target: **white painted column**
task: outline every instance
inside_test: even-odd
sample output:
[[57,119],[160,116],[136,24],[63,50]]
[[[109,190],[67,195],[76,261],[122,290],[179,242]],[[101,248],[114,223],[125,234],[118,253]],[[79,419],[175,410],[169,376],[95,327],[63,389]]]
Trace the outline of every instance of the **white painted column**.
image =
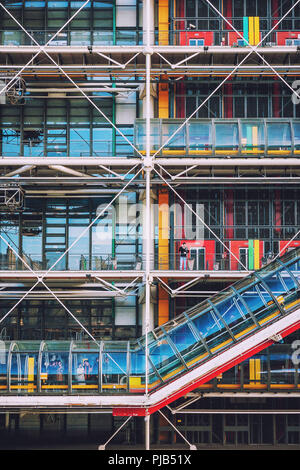
[[[146,84],[145,109],[146,131],[146,154],[144,158],[144,168],[146,181],[145,194],[145,224],[143,227],[143,238],[145,257],[145,305],[143,313],[143,323],[145,331],[145,353],[146,357],[145,364],[145,396],[148,397],[148,377],[149,373],[148,352],[148,333],[151,328],[151,313],[152,309],[151,302],[151,256],[153,252],[154,242],[153,233],[151,229],[153,225],[153,220],[151,220],[151,216],[153,205],[151,202],[151,174],[153,166],[153,160],[151,156],[151,92],[151,60],[152,50],[151,46],[154,42],[154,0],[144,0],[143,5],[143,26],[145,34],[144,37],[144,52],[146,59]],[[150,418],[146,416],[145,423],[145,446],[146,450],[150,450]]]
[[[154,0],[144,0],[143,3],[143,30],[144,44],[153,45],[155,44],[155,4]],[[149,36],[148,41],[147,38],[148,34]],[[147,5],[149,2],[149,6]]]
[[[146,190],[141,192],[138,200],[142,210],[142,236],[143,250],[142,254],[143,262],[143,268],[146,273],[154,268],[154,250],[155,228],[155,205],[157,201],[157,198],[154,192],[150,188],[150,201],[147,205],[147,194]],[[140,297],[140,302],[142,309],[142,333],[146,334],[146,328],[147,318],[148,318],[148,326],[150,330],[154,328],[154,311],[156,299],[156,287],[151,286],[151,277],[149,281],[150,287],[149,318],[147,317],[146,305],[146,286]],[[149,264],[149,268],[147,265],[147,260]]]

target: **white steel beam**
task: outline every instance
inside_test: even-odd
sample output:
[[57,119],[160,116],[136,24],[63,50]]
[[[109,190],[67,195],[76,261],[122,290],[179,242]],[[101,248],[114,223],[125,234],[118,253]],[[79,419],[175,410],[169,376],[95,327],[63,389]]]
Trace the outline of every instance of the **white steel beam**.
[[[145,191],[145,225],[143,228],[143,242],[145,245],[145,315],[144,321],[145,321],[144,329],[145,333],[145,397],[148,397],[149,375],[149,366],[148,357],[149,353],[148,340],[148,334],[150,330],[151,296],[151,254],[152,232],[150,228],[152,226],[151,215],[151,173],[152,167],[151,140],[151,57],[152,53],[151,28],[151,19],[154,13],[154,4],[152,0],[143,0],[143,27],[145,34],[145,48],[144,52],[146,59],[146,93],[145,100],[146,140],[146,154],[143,160],[146,184]],[[146,427],[149,426],[149,422],[145,422]]]

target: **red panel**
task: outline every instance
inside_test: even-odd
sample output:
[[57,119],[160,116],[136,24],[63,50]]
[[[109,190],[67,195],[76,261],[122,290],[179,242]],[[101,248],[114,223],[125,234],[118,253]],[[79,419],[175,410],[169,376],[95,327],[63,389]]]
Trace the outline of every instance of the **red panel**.
[[285,46],[286,44],[286,39],[298,39],[298,35],[300,38],[300,31],[292,31],[294,32],[286,31],[278,31],[276,32],[276,36],[277,40],[276,41],[277,45],[280,45]]
[[[235,241],[230,241],[229,245],[231,253],[230,254],[230,269],[233,270],[238,270],[239,268],[239,264],[237,260],[238,258],[239,260],[239,248],[248,248],[248,244],[249,244],[248,240],[233,240]],[[235,257],[233,255],[234,253]]]
[[[222,373],[240,363],[253,356],[262,350],[272,345],[274,341],[270,340],[267,340],[229,362],[220,366],[201,378],[181,388],[181,390],[167,397],[163,400],[155,405],[146,409],[140,408],[125,408],[125,407],[113,409],[113,415],[117,416],[145,416],[151,414],[188,393]],[[283,337],[287,336],[300,328],[300,319],[299,321],[283,330],[277,333]]]
[[[215,240],[180,240],[182,241],[175,243],[176,254],[178,254],[179,247],[181,246],[183,242],[185,242],[189,250],[189,251],[193,248],[205,247],[205,261],[206,269],[211,270],[215,269],[214,268],[215,256]],[[189,252],[188,258],[190,258],[190,254]]]
[[[232,0],[225,0],[224,3],[224,17],[228,19],[227,20],[231,22],[232,18]],[[232,29],[229,27],[231,26],[226,23],[225,24],[225,29]]]
[[182,31],[184,32],[180,32],[180,45],[189,45],[189,40],[192,39],[204,39],[204,45],[207,46],[213,45],[214,41],[214,32],[210,31],[206,32],[200,31]]
[[[298,240],[294,240],[289,243],[289,240],[284,240],[286,241],[281,240],[279,243],[279,251],[281,254],[280,256],[284,255],[287,251],[287,250],[291,248],[295,248],[300,246],[300,241]],[[287,249],[285,250],[284,249],[286,245],[287,247]],[[284,251],[281,252],[281,250],[284,250]]]
[[[234,228],[233,230],[234,223],[234,203],[233,190],[225,190],[224,193],[224,197],[225,219],[225,237],[226,239],[230,239],[234,238]],[[227,116],[225,117],[229,117],[231,116]],[[231,105],[232,107],[232,102]],[[226,109],[225,112],[226,114]]]
[[[248,240],[232,240],[234,241],[230,241],[230,252],[231,250],[230,257],[230,269],[233,270],[238,270],[239,268],[239,264],[236,258],[238,258],[239,260],[239,248],[248,248],[249,242]],[[260,261],[264,253],[264,243],[263,241],[259,241],[259,245],[260,259]],[[235,258],[233,255],[237,256]],[[261,266],[261,261],[260,263],[260,268]]]
[[[224,93],[228,96],[224,96],[224,117],[227,118],[232,118],[233,116],[233,96],[232,84],[230,83],[228,83],[224,85]],[[234,224],[229,224],[232,225]]]
[[279,190],[275,190],[275,199],[274,203],[275,211],[275,231],[280,234],[281,232],[282,218],[281,199],[281,191]]
[[[177,18],[184,18],[185,16],[185,2],[183,1],[177,3]],[[176,23],[177,28],[176,29],[180,30],[184,30],[185,28],[185,22],[183,21],[179,21],[181,22],[176,22]]]
[[243,38],[243,32],[238,32],[242,35],[240,36],[234,31],[229,31],[228,34],[228,45],[232,46],[233,44],[237,44],[237,41]]
[[[281,101],[280,92],[280,87],[279,82],[275,82],[273,85],[273,96],[274,94],[273,101],[273,113],[274,117],[279,118],[280,116],[280,99]],[[275,79],[276,81],[276,78]]]
[[[185,84],[183,83],[178,82],[177,84],[176,82],[176,118],[185,118],[185,95],[184,97],[185,91]],[[177,96],[180,95],[182,96]]]

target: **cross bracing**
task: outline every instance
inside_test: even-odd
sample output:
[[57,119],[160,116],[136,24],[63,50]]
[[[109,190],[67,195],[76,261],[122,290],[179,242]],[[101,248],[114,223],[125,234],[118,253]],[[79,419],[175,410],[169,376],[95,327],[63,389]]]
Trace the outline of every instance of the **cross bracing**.
[[[225,56],[218,46],[205,50],[201,47],[196,53],[194,48],[173,46],[155,46],[151,40],[150,14],[146,15],[144,45],[123,48],[118,46],[94,47],[52,46],[51,41],[87,6],[88,2],[82,2],[81,6],[45,45],[41,45],[18,21],[4,4],[0,5],[30,40],[32,45],[24,47],[22,51],[11,47],[0,52],[5,57],[8,53],[14,62],[0,66],[0,75],[10,73],[0,94],[10,89],[19,77],[43,78],[43,74],[59,76],[62,80],[54,89],[41,83],[28,89],[32,97],[44,90],[50,93],[75,93],[88,102],[129,146],[135,158],[100,158],[93,156],[92,162],[87,158],[85,162],[68,157],[54,161],[40,162],[39,157],[15,161],[5,157],[1,161],[2,172],[1,179],[5,184],[17,175],[20,183],[29,196],[44,194],[62,195],[65,189],[57,188],[49,189],[49,185],[62,184],[64,188],[69,185],[77,196],[76,187],[84,184],[83,194],[95,191],[108,191],[114,188],[115,194],[107,208],[134,184],[134,190],[145,189],[145,227],[151,227],[151,189],[163,185],[168,187],[221,244],[224,243],[214,231],[188,204],[175,188],[182,184],[200,183],[208,182],[208,176],[214,184],[223,177],[219,184],[226,182],[225,166],[230,174],[233,168],[237,171],[233,182],[262,183],[297,183],[299,168],[298,160],[254,160],[249,164],[242,158],[236,161],[207,161],[203,159],[180,160],[175,158],[162,159],[159,154],[229,79],[237,75],[250,74],[254,76],[270,75],[277,78],[299,99],[298,94],[285,79],[289,76],[297,77],[299,65],[297,65],[298,51],[296,47],[286,50],[267,48],[262,52],[258,48],[272,30],[255,46],[248,44],[251,50],[245,49],[231,51],[226,56],[229,63],[221,63]],[[220,76],[223,80],[207,97],[177,128],[154,153],[151,148],[151,84],[157,84],[159,76],[168,74],[170,81],[196,73],[208,76]],[[139,150],[97,104],[92,93],[103,92],[126,94],[130,86],[135,93],[137,84],[145,85],[145,153]],[[145,332],[150,331],[151,286],[155,275],[151,265],[152,241],[149,233],[144,240],[143,283],[145,287]],[[55,266],[84,235],[86,231],[82,231],[75,241],[45,273],[36,273],[21,257],[20,261],[37,281],[19,300],[18,304],[33,292],[40,283],[61,304],[76,321],[76,317],[63,303],[45,281]],[[81,76],[102,78],[88,90],[77,78],[79,72]],[[202,65],[201,60],[209,55],[214,58],[210,66]],[[69,64],[68,54],[74,54],[79,63]],[[137,77],[141,79],[133,87],[127,77]],[[220,12],[213,7],[232,29],[239,33]],[[144,1],[144,8],[149,14],[151,1]],[[295,2],[292,8],[278,21],[277,26],[299,2]],[[98,281],[108,287],[107,280],[100,276]],[[1,319],[1,323],[14,310],[15,306]],[[236,259],[235,254],[224,244],[225,249]],[[94,340],[90,332],[82,325],[87,335]],[[29,187],[34,184],[39,184],[38,189]],[[253,165],[258,174],[253,177]],[[92,223],[101,217],[99,213]],[[291,63],[286,63],[287,54]],[[134,173],[129,182],[127,177]],[[14,252],[13,247],[3,239]],[[118,289],[111,286],[112,292]],[[43,183],[48,187],[44,191]],[[238,258],[238,263],[245,267]],[[283,167],[287,173],[282,174]]]

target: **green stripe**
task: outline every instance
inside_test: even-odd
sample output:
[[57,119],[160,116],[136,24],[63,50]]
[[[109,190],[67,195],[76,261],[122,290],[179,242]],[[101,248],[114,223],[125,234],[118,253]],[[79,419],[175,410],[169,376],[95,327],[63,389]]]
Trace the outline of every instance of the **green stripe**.
[[249,270],[253,270],[254,268],[254,245],[253,240],[249,240],[248,251],[248,268]]
[[248,41],[249,43],[249,18],[247,17],[243,17],[243,34],[245,41]]

